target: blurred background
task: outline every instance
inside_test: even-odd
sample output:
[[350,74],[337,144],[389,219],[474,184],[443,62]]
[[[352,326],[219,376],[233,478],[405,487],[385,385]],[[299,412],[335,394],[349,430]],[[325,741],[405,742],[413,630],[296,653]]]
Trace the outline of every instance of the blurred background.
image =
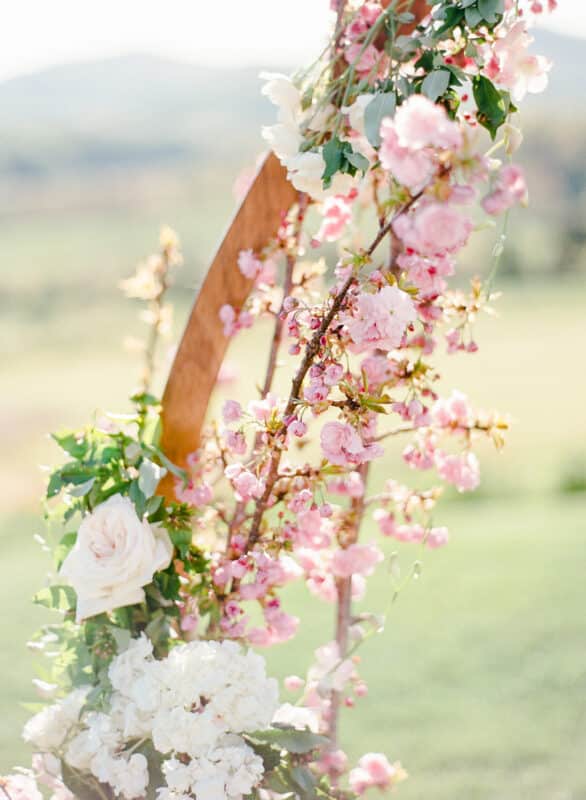
[[[318,54],[327,25],[327,0],[226,2],[208,10],[201,2],[124,1],[94,3],[24,1],[5,11],[0,40],[0,379],[2,383],[0,474],[3,501],[0,507],[0,709],[0,774],[29,758],[19,733],[27,712],[18,703],[33,700],[33,663],[24,643],[44,617],[30,602],[50,564],[32,535],[44,532],[38,501],[44,483],[40,466],[60,458],[46,432],[85,423],[97,409],[122,410],[140,371],[135,357],[122,348],[124,338],[141,334],[134,306],[122,298],[116,284],[156,247],[160,224],[169,223],[181,237],[186,262],[173,289],[178,337],[209,260],[234,209],[232,186],[242,167],[253,165],[261,149],[260,126],[273,120],[273,112],[259,92],[261,68],[291,69]],[[445,550],[426,555],[420,580],[407,588],[391,612],[386,632],[364,648],[364,671],[372,693],[346,714],[345,743],[354,756],[367,746],[401,760],[412,776],[399,790],[403,798],[574,800],[586,797],[583,756],[586,739],[585,569],[586,565],[586,314],[586,92],[584,87],[586,12],[580,0],[560,0],[559,14],[536,32],[535,50],[555,61],[547,94],[529,98],[523,110],[525,141],[520,154],[531,189],[531,209],[515,215],[496,287],[503,295],[496,305],[498,316],[478,323],[478,355],[443,359],[444,389],[460,386],[476,405],[508,411],[515,422],[504,455],[482,451],[483,485],[473,497],[447,497],[433,522],[450,525],[452,542]],[[269,655],[277,674],[305,671],[308,649],[329,638],[331,609],[312,603],[302,588],[291,596],[290,609],[305,617],[300,637]],[[254,336],[238,340],[231,357],[244,378],[237,391],[252,397],[258,349]],[[481,236],[462,261],[462,280],[489,272],[494,231]],[[383,574],[376,579],[365,606],[377,612],[385,608],[389,589]],[[402,476],[398,452],[389,452],[381,477]],[[407,567],[415,555],[400,553]]]

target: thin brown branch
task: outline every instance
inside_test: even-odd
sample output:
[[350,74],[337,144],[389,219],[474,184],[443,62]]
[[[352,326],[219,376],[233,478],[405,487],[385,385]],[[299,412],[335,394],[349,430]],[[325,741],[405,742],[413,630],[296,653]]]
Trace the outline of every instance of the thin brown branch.
[[[353,271],[336,295],[329,310],[307,345],[303,359],[293,379],[289,397],[282,419],[287,420],[292,414],[300,397],[301,389],[304,380],[316,357],[320,350],[322,341],[334,319],[342,308],[350,289],[359,279]],[[278,476],[278,472],[282,451],[280,444],[284,441],[287,429],[285,421],[274,437],[269,468],[265,483],[265,490],[256,503],[248,538],[247,549],[251,549],[259,539],[262,520]],[[365,258],[370,259],[380,244],[390,232],[396,219],[407,211],[421,197],[425,190],[423,189],[402,206],[400,210],[386,221],[379,229],[372,243],[364,253]]]
[[282,341],[284,322],[283,317],[285,299],[290,295],[293,285],[293,274],[296,263],[302,228],[308,205],[308,196],[300,192],[298,202],[298,207],[293,236],[293,243],[286,257],[286,265],[283,286],[283,299],[279,311],[276,315],[268,362],[264,381],[261,393],[262,398],[266,397],[271,389],[276,369],[279,351]]

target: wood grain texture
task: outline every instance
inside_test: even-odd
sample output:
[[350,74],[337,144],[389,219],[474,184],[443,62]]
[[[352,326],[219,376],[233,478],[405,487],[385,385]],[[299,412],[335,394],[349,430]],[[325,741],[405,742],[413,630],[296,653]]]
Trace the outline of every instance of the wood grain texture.
[[[240,308],[251,291],[253,283],[242,275],[237,266],[239,250],[250,248],[260,251],[277,232],[284,212],[288,211],[297,198],[297,192],[287,180],[286,171],[271,153],[265,160],[221,243],[197,297],[171,369],[163,397],[162,428],[162,450],[176,464],[184,467],[186,457],[199,446],[201,430],[210,398],[228,345],[219,316],[220,307],[226,303]],[[170,497],[172,490],[172,481],[168,475],[158,490]]]

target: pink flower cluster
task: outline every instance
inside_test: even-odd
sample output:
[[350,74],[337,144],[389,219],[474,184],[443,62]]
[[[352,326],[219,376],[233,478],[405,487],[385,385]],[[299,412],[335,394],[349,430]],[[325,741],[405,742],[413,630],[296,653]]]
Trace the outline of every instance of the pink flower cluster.
[[355,429],[349,423],[337,422],[327,422],[321,430],[320,439],[322,450],[325,457],[330,463],[345,467],[353,467],[367,462],[379,457],[383,454],[382,448],[375,443],[365,444]]
[[343,36],[345,44],[344,54],[347,62],[354,65],[358,74],[364,77],[377,77],[383,74],[388,62],[388,58],[383,51],[379,50],[374,42],[364,47],[364,40],[383,11],[379,3],[366,1],[360,6],[357,13],[350,24],[346,28]]
[[505,166],[500,172],[491,193],[486,196],[482,202],[482,207],[487,213],[495,216],[503,213],[518,203],[525,204],[528,198],[528,191],[522,169],[518,166],[510,164]]
[[373,293],[361,292],[357,297],[353,305],[343,317],[350,338],[357,352],[376,349],[389,351],[400,346],[408,326],[415,321],[417,316],[415,306],[410,296],[395,285],[388,285]]
[[456,151],[460,149],[463,143],[462,133],[458,124],[449,118],[444,108],[434,103],[423,95],[413,95],[400,106],[394,117],[384,119],[381,125],[381,143],[379,155],[382,167],[393,175],[397,181],[415,193],[425,186],[438,170],[439,164],[438,156],[445,150]]
[[352,791],[361,796],[370,788],[376,788],[380,790],[388,789],[405,775],[399,766],[390,764],[385,755],[378,753],[367,753],[360,759],[356,768],[352,769],[349,775],[349,781]]

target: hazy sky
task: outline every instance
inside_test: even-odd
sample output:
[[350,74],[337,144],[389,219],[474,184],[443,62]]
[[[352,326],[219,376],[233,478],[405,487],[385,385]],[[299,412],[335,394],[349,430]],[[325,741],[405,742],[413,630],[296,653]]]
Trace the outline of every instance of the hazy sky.
[[[97,58],[141,51],[204,64],[235,64],[248,63],[273,65],[302,63],[318,52],[328,25],[329,0],[13,0],[4,0],[0,33],[0,80],[57,63]],[[586,0],[559,0],[559,10],[546,21],[547,27],[586,38]]]

